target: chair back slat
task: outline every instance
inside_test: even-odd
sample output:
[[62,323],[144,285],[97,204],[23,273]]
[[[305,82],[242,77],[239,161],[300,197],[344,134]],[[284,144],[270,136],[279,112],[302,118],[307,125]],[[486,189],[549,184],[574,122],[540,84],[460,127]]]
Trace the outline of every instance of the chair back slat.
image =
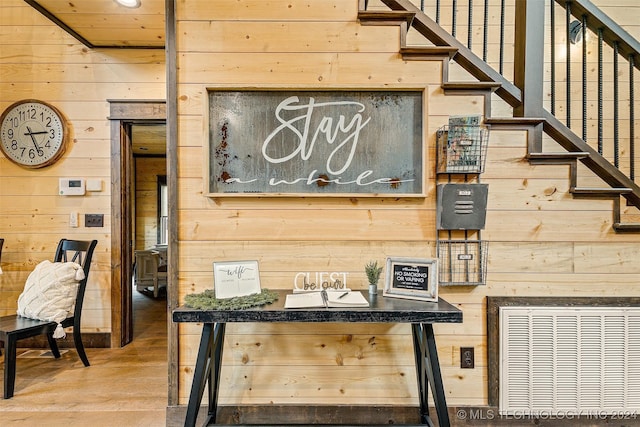
[[97,240],[85,241],[62,239],[58,244],[54,258],[54,262],[75,262],[82,266],[84,272],[85,278],[79,282],[75,305],[74,315],[73,316],[74,322],[74,327],[79,327],[85,291],[94,250],[97,244]]

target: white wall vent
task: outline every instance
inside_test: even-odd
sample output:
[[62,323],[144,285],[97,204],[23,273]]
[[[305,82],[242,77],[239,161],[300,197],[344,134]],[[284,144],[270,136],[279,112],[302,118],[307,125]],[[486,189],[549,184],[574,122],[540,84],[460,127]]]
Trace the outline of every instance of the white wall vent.
[[618,414],[622,411],[640,413],[640,307],[500,307],[500,396],[499,409],[501,415],[544,414]]

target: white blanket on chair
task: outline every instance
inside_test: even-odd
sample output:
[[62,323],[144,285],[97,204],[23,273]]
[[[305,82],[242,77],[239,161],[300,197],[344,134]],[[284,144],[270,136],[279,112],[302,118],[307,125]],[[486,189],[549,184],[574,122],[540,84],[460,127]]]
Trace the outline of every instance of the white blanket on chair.
[[74,312],[75,301],[79,282],[85,278],[84,271],[79,264],[72,262],[52,262],[45,260],[38,264],[28,277],[23,291],[19,297],[17,314],[25,317],[47,321],[56,321],[58,325],[54,333],[54,338],[62,338],[66,335],[60,323]]

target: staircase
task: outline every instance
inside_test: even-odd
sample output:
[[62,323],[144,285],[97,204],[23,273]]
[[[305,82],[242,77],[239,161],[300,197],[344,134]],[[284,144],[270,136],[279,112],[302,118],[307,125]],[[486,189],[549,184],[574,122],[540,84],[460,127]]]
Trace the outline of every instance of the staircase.
[[[401,25],[400,52],[404,60],[439,60],[443,62],[442,87],[446,95],[484,95],[485,124],[496,130],[505,129],[518,129],[527,130],[528,139],[526,157],[531,164],[542,165],[569,165],[570,192],[574,198],[608,199],[612,200],[613,229],[617,232],[640,232],[640,223],[629,223],[622,220],[621,198],[625,199],[628,206],[640,207],[640,188],[633,180],[633,159],[630,178],[601,154],[601,149],[595,149],[575,133],[553,114],[541,107],[532,109],[540,115],[532,117],[526,114],[522,90],[489,65],[436,22],[424,13],[409,0],[380,0],[389,10],[368,10],[368,0],[359,0],[359,19],[362,25]],[[580,162],[602,179],[609,187],[595,188],[580,187],[578,183],[578,162]],[[491,96],[493,92],[514,109],[514,117],[491,117]],[[469,82],[449,81],[449,62],[453,60],[477,80]],[[407,33],[411,27],[428,40],[433,46],[408,46]],[[552,152],[542,152],[543,133],[566,151]],[[633,136],[632,131],[631,154],[633,158]],[[633,56],[630,56],[632,71],[634,66]]]

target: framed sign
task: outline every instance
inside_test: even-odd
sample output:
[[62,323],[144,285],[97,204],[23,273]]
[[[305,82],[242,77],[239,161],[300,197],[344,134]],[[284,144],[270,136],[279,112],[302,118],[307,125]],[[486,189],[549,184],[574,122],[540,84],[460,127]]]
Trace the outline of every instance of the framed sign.
[[254,89],[250,90],[210,89],[208,93],[208,121],[207,138],[209,142],[207,162],[208,174],[205,192],[210,197],[249,195],[328,196],[425,196],[424,139],[423,121],[424,109],[424,88],[412,90],[269,90]]
[[216,299],[223,299],[255,294],[259,294],[261,290],[259,275],[258,261],[237,261],[235,262],[213,262],[214,276],[214,290]]
[[383,293],[384,296],[412,299],[434,302],[438,301],[438,288],[437,259],[390,258],[387,258],[385,287]]

